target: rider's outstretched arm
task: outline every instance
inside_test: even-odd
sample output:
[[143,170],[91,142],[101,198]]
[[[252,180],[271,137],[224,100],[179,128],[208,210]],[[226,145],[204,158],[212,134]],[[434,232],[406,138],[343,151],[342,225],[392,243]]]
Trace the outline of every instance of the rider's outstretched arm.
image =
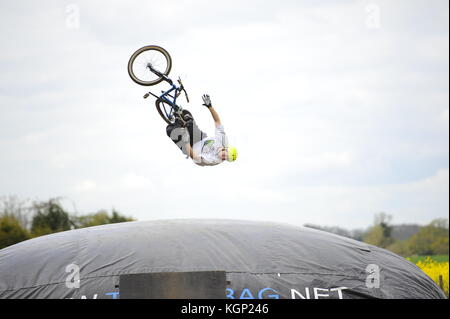
[[212,116],[214,120],[215,124],[216,127],[221,125],[221,121],[219,116],[215,109],[212,106],[208,108],[211,113]]
[[203,105],[207,107],[211,113],[212,116],[216,127],[221,125],[221,121],[219,116],[215,109],[212,107],[210,96],[206,94],[205,93],[202,97],[203,101],[204,101]]

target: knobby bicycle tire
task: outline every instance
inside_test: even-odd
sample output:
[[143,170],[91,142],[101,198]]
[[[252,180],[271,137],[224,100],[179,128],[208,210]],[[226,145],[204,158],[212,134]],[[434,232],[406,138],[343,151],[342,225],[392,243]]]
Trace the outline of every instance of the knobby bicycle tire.
[[156,99],[155,103],[156,107],[157,110],[160,115],[167,124],[171,124],[174,123],[170,121],[165,114],[161,108],[162,107],[161,103],[164,104],[168,104],[168,103],[160,99]]
[[166,70],[163,71],[157,70],[167,76],[170,72],[172,65],[172,60],[168,52],[164,48],[154,45],[148,45],[150,46],[145,46],[139,49],[133,53],[129,60],[128,65],[128,73],[131,79],[136,83],[140,85],[147,86],[151,86],[160,83],[163,79],[162,77],[158,77],[158,78],[152,81],[145,81],[140,79],[134,74],[133,69],[133,63],[138,55],[146,51],[153,50],[157,51],[164,55],[166,59],[167,65]]

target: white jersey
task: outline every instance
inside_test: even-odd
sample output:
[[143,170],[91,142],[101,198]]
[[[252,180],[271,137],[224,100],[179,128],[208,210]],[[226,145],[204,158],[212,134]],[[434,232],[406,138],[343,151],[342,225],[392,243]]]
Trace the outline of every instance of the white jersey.
[[193,160],[197,165],[204,166],[210,166],[219,164],[223,162],[219,154],[221,148],[225,148],[228,147],[228,142],[226,134],[225,134],[223,125],[219,125],[221,126],[216,126],[215,133],[215,137],[207,137],[201,140],[193,145],[193,150],[195,154],[199,157],[199,160]]

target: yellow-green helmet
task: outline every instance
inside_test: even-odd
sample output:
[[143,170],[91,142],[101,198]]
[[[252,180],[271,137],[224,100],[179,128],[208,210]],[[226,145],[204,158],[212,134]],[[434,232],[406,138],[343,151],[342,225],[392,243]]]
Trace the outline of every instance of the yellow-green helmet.
[[236,160],[238,155],[237,150],[235,147],[228,147],[228,155],[227,160],[230,162],[232,162]]

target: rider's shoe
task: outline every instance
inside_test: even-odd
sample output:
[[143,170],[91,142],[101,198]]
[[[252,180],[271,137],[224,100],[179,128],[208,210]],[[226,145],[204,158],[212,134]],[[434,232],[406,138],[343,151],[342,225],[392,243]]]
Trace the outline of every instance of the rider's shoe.
[[186,123],[194,122],[193,121],[193,120],[192,116],[188,115],[185,115],[183,118]]
[[189,111],[185,110],[183,110],[183,119],[187,122],[193,121],[193,117],[191,113]]
[[174,118],[174,122],[173,123],[177,126],[183,126],[183,122],[179,117],[175,116]]

